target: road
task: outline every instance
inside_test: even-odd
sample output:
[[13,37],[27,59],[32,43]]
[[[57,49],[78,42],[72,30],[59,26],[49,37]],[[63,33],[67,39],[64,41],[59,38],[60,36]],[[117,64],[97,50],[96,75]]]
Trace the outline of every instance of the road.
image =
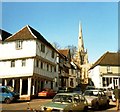
[[[23,101],[19,101],[19,102],[8,104],[2,103],[4,104],[0,104],[0,107],[2,107],[2,111],[0,112],[29,112],[27,110],[28,106],[28,102],[26,101],[27,102]],[[39,106],[44,103],[51,101],[51,99],[34,99],[29,102],[31,108],[33,108],[37,110],[39,110]],[[95,112],[113,112],[111,111],[115,112],[115,103],[111,101],[110,104],[109,108],[107,110],[105,109],[101,109],[98,111]],[[91,109],[88,110],[91,112],[93,112],[93,110]]]

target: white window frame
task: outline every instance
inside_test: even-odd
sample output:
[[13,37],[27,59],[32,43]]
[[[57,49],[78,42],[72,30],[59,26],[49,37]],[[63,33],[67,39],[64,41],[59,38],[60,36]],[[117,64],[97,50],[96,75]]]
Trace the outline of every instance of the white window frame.
[[22,63],[22,67],[26,66],[26,59],[24,59],[20,62]]
[[21,40],[17,40],[16,43],[16,49],[18,50],[22,49],[22,45],[23,41]]
[[15,60],[12,60],[11,63],[11,68],[14,67],[15,67]]
[[112,72],[111,67],[112,66],[107,66],[107,72],[110,73]]

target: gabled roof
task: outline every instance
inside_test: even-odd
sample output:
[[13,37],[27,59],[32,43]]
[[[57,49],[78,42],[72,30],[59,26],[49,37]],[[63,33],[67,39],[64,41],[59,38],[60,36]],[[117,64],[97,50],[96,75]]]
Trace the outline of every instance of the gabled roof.
[[12,35],[12,34],[4,30],[0,29],[0,33],[2,41],[3,41],[7,38]]
[[120,52],[112,53],[114,52],[107,52],[101,56],[93,65],[90,69],[91,69],[98,65],[105,66],[120,66]]
[[28,25],[26,26],[19,31],[13,35],[6,39],[4,40],[8,42],[9,41],[22,40],[36,39],[40,40],[41,42],[53,49],[57,51],[58,52],[44,37],[37,31],[30,26]]
[[58,49],[59,52],[65,56],[68,57],[69,53],[69,49]]

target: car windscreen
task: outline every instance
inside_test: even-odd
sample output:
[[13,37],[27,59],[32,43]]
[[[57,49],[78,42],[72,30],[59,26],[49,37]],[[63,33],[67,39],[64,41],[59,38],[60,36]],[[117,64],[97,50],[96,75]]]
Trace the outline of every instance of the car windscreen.
[[98,91],[85,91],[84,95],[89,96],[98,96]]
[[60,102],[71,103],[72,101],[72,96],[70,95],[56,95],[53,99],[52,101],[55,102]]

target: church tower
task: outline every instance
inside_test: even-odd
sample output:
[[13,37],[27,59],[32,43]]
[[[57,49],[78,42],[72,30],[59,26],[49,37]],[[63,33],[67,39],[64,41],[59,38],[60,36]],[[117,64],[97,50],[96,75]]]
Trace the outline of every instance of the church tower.
[[76,54],[75,61],[78,66],[80,66],[81,70],[80,73],[81,71],[80,76],[80,77],[83,83],[87,83],[88,75],[88,56],[87,49],[86,51],[84,47],[83,34],[82,29],[82,25],[83,24],[79,23],[79,27],[78,42],[78,49]]
[[78,41],[78,52],[83,52],[84,50],[83,35],[82,32],[82,23],[80,24],[79,22],[79,28]]

